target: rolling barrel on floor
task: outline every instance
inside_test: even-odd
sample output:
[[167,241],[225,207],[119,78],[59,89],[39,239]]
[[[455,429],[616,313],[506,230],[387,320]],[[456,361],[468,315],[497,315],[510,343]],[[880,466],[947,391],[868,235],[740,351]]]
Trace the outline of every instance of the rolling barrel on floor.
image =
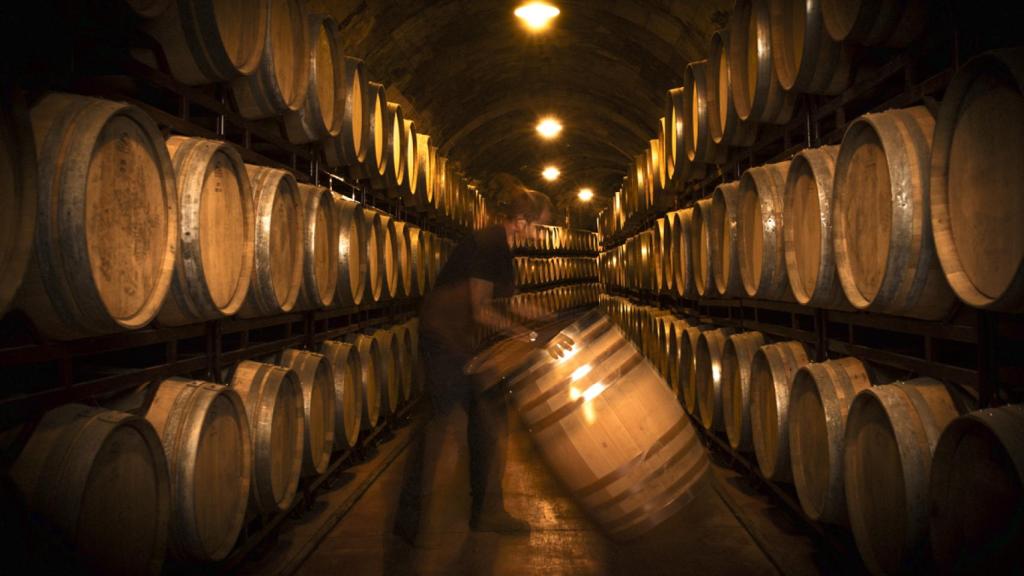
[[304,433],[302,475],[307,476],[323,474],[328,467],[333,450],[335,427],[335,386],[331,365],[322,354],[294,349],[287,349],[280,354],[280,365],[293,370],[298,378],[302,392],[303,403]]
[[356,445],[362,424],[362,389],[360,381],[362,368],[358,351],[351,343],[328,340],[321,347],[321,351],[331,366],[334,380],[335,412],[335,428],[334,441],[335,449],[351,448]]
[[304,104],[309,87],[310,62],[307,38],[309,34],[305,4],[299,0],[270,0],[268,22],[262,42],[262,55],[255,73],[233,80],[231,86],[239,114],[248,119],[262,119],[300,110]]
[[750,370],[750,405],[752,437],[759,469],[766,478],[778,481],[790,481],[792,477],[789,442],[788,414],[792,379],[797,370],[809,361],[804,344],[794,341],[776,343],[764,345],[754,354]]

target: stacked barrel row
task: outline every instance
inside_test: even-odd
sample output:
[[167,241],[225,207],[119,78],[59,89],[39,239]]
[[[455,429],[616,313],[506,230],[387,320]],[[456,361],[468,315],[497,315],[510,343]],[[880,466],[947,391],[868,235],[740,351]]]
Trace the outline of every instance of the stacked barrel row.
[[553,257],[545,258],[523,257],[515,257],[514,262],[517,287],[534,287],[554,283],[576,281],[593,280],[597,278],[597,259],[593,257]]
[[595,282],[559,286],[542,290],[518,293],[508,298],[495,299],[494,306],[502,312],[503,324],[492,328],[481,328],[477,334],[478,342],[483,343],[495,336],[514,327],[513,322],[519,325],[525,324],[530,325],[548,320],[561,313],[573,310],[592,307],[596,305],[602,293],[602,285]]
[[[459,164],[446,158],[432,139],[399,104],[387,100],[384,85],[370,80],[362,60],[344,55],[336,21],[327,14],[310,13],[303,0],[258,0],[223,9],[213,0],[175,0],[159,3],[164,7],[143,11],[142,29],[157,42],[173,79],[189,86],[224,84],[239,116],[251,120],[276,119],[284,137],[295,145],[312,145],[325,167],[347,170],[349,175],[402,202],[406,209],[417,211],[437,220],[468,228],[475,226],[483,199],[469,185]],[[154,67],[162,60],[154,53],[137,56]]]
[[[1019,71],[1024,63],[1024,49],[980,56],[958,71],[936,118],[924,105],[864,115],[850,124],[840,145],[805,149],[789,160],[748,169],[738,181],[718,185],[710,196],[655,220],[654,226],[601,256],[605,281],[618,286],[671,293],[687,298],[724,297],[793,301],[810,306],[861,310],[928,319],[946,318],[958,298],[970,306],[1009,311],[1024,310],[1024,233],[1017,224],[1024,216],[1024,206],[1016,191],[1024,180],[1019,163],[999,154],[1022,151],[1024,141],[1007,134],[998,147],[988,133],[1002,128],[1004,116],[1024,108]],[[976,101],[991,89],[1001,101],[984,107]]]
[[534,225],[535,234],[529,235],[517,236],[514,240],[513,248],[519,250],[551,252],[555,253],[576,252],[597,252],[600,248],[597,234],[591,231],[554,226]]
[[143,327],[155,319],[160,325],[183,325],[230,316],[253,317],[419,296],[428,290],[453,243],[448,240],[320,186],[298,183],[291,171],[243,163],[237,149],[221,141],[173,136],[165,141],[154,122],[135,106],[93,98],[55,93],[44,96],[29,112],[34,141],[19,141],[39,162],[22,168],[36,171],[39,194],[35,201],[36,222],[23,285],[16,293],[18,275],[5,276],[5,294],[17,293],[16,305],[26,312],[43,335],[58,339],[70,339]]
[[761,474],[770,480],[793,484],[804,512],[815,521],[850,526],[866,566],[874,573],[907,572],[937,566],[973,572],[1019,565],[1017,545],[1024,534],[1016,518],[1024,501],[1024,407],[1009,406],[966,413],[970,402],[954,388],[934,379],[891,374],[853,356],[816,361],[813,349],[798,341],[775,341],[761,333],[714,325],[699,318],[679,318],[669,310],[634,304],[623,298],[602,295],[600,306],[624,330],[661,373],[695,421],[711,434],[721,436],[735,451],[753,453]]
[[247,517],[278,514],[290,508],[303,477],[324,475],[336,453],[354,447],[362,436],[412,397],[421,387],[418,347],[418,321],[413,319],[403,323],[351,333],[341,340],[325,340],[314,350],[287,349],[260,361],[244,361],[230,369],[226,385],[177,377],[152,383],[152,402],[138,414],[78,404],[62,405],[43,416],[10,472],[23,501],[47,537],[56,536],[78,554],[82,564],[99,573],[158,573],[166,556],[179,563],[190,564],[221,560],[231,552]]

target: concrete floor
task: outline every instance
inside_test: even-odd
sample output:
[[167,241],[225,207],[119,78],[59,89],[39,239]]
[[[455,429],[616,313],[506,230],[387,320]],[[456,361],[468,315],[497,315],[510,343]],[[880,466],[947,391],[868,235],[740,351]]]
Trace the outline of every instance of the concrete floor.
[[[297,574],[395,575],[414,574],[583,574],[700,574],[705,575],[816,574],[822,572],[820,554],[798,525],[779,517],[779,511],[747,487],[733,471],[715,465],[715,479],[684,512],[635,543],[623,545],[610,542],[586,518],[544,466],[514,414],[510,419],[509,461],[504,483],[506,507],[510,513],[531,523],[530,534],[475,533],[468,530],[468,471],[464,451],[453,445],[439,466],[434,501],[425,505],[425,516],[416,548],[391,534],[407,452],[403,443],[394,448],[394,460],[364,484],[368,486],[335,526],[320,533],[321,539],[298,567]],[[415,427],[407,427],[400,434],[415,434]]]

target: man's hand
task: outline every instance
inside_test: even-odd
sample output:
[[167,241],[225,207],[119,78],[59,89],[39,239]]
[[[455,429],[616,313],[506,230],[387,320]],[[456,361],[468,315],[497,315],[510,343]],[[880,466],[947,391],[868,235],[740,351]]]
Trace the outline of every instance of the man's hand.
[[552,358],[559,359],[564,357],[571,352],[575,344],[575,342],[568,336],[560,333],[553,338],[549,343],[547,350],[549,354]]

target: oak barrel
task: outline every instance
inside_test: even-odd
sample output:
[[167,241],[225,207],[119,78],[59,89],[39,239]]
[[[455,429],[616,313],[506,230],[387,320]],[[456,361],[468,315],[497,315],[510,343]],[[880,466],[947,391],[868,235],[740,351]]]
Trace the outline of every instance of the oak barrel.
[[40,332],[52,338],[69,339],[144,327],[156,316],[170,287],[178,244],[178,208],[174,173],[166,145],[155,123],[137,107],[93,98],[53,93],[42,98],[30,111],[38,159],[38,203],[33,252],[17,305],[27,312]]
[[425,232],[417,226],[406,223],[404,228],[409,255],[409,263],[411,282],[409,296],[421,296],[426,294],[428,277],[427,268],[427,250]]
[[[709,466],[703,449],[687,418],[663,382],[607,318],[593,311],[562,332],[575,342],[572,354],[557,361],[545,352],[534,354],[530,367],[510,379],[514,404],[546,462],[581,506],[609,536],[617,540],[635,539],[683,509],[702,485]],[[630,425],[642,421],[644,426]]]
[[846,129],[835,166],[833,208],[834,250],[839,277],[846,297],[855,308],[927,319],[940,319],[948,314],[955,300],[939,265],[932,234],[928,205],[929,167],[934,121],[924,105],[861,116]]
[[768,0],[737,0],[729,22],[733,33],[729,35],[729,65],[733,103],[740,121],[786,125],[792,117],[795,105],[795,94],[784,90],[779,81],[778,73],[773,61],[773,55],[770,20],[770,9]]
[[714,142],[710,129],[710,117],[714,112],[710,107],[709,93],[715,88],[708,83],[708,60],[702,60],[688,63],[684,72],[684,105],[686,112],[686,126],[684,143],[687,156],[692,163],[720,164],[725,161],[728,147]]
[[1024,567],[1020,552],[1024,543],[1024,532],[1020,522],[1024,509],[1024,410],[1019,404],[972,412],[953,421],[942,434],[935,449],[929,484],[930,534],[936,564],[952,572],[983,573],[1020,572]]
[[338,97],[335,114],[340,117],[340,129],[336,136],[329,137],[323,141],[324,159],[329,167],[347,166],[358,175],[359,171],[358,167],[364,163],[372,142],[369,126],[372,107],[368,102],[369,91],[367,78],[362,60],[343,55],[339,60],[341,67],[339,83],[336,87]]
[[367,116],[366,153],[362,164],[354,169],[363,179],[368,180],[375,186],[381,186],[388,171],[388,158],[389,154],[386,143],[390,141],[387,134],[390,128],[386,123],[387,109],[387,103],[384,86],[376,82],[368,81],[365,106]]
[[[65,404],[47,412],[36,426],[10,471],[10,477],[31,513],[43,527],[73,550],[82,567],[99,574],[160,574],[166,551],[170,510],[170,493],[167,460],[155,430],[146,419],[126,413],[77,404]],[[22,530],[26,526],[8,526]]]
[[826,29],[831,38],[838,42],[853,42],[868,46],[881,45],[892,47],[905,47],[919,37],[927,27],[929,2],[925,0],[821,0],[821,11]]
[[714,293],[721,296],[738,298],[745,296],[740,269],[738,224],[740,197],[738,182],[722,183],[716,187],[712,196],[710,219],[706,224],[709,234],[711,270],[714,283]]
[[0,316],[6,313],[22,283],[32,252],[32,246],[36,223],[39,172],[36,159],[36,152],[29,114],[24,95],[20,90],[0,85],[0,181]]
[[295,144],[302,144],[336,137],[340,132],[344,117],[341,109],[343,89],[343,57],[336,37],[338,26],[336,21],[327,14],[316,13],[307,15],[307,43],[305,56],[308,62],[308,86],[303,103],[297,111],[284,113],[284,130],[288,140]]
[[418,134],[414,121],[406,118],[403,123],[402,132],[403,158],[405,163],[403,180],[399,187],[399,191],[405,205],[413,206],[419,183],[417,171],[418,167]]
[[730,59],[730,32],[727,28],[718,30],[712,33],[709,51],[707,73],[709,119],[708,125],[713,142],[720,145],[741,147],[752,145],[757,135],[757,124],[753,122],[743,122],[738,116],[733,98],[732,77]]
[[821,10],[822,0],[770,0],[770,21],[773,65],[776,70],[781,86],[784,90],[800,93],[835,95],[845,90],[851,82],[850,56],[848,47],[832,39],[827,32]]
[[711,216],[712,198],[704,198],[694,203],[692,210],[692,221],[690,233],[690,242],[692,273],[696,292],[699,297],[714,296],[716,291],[712,269],[711,238],[710,228],[713,222]]
[[667,383],[676,398],[681,398],[680,367],[682,359],[681,355],[682,339],[686,337],[684,333],[689,326],[688,322],[684,320],[673,318],[670,326],[668,347],[666,355],[666,374]]
[[740,199],[737,227],[740,244],[738,251],[740,262],[740,272],[746,296],[772,300],[788,300],[792,298],[785,266],[783,234],[783,192],[790,161],[749,168],[741,177],[739,189]]
[[398,339],[393,331],[385,329],[375,329],[370,335],[377,341],[380,351],[382,380],[380,388],[382,397],[381,406],[384,413],[389,415],[397,412],[400,398],[401,372],[403,368],[399,365],[400,355]]
[[679,375],[679,385],[682,392],[683,405],[687,413],[698,416],[698,390],[696,384],[696,353],[697,345],[701,332],[712,327],[704,326],[690,326],[684,330],[679,347],[680,352]]
[[753,451],[750,406],[750,368],[755,354],[765,343],[764,334],[754,331],[730,335],[725,342],[722,353],[721,368],[721,398],[725,430],[730,445],[733,449],[745,452]]
[[231,3],[215,0],[174,0],[172,9],[165,10],[156,18],[143,23],[144,30],[160,43],[172,76],[184,85],[199,85],[228,81],[253,74],[261,63],[270,14],[270,0],[259,0]]
[[302,393],[304,428],[302,476],[322,475],[327,469],[334,446],[335,426],[335,387],[332,366],[323,354],[295,349],[286,349],[280,355],[279,365],[293,370],[298,378]]
[[848,357],[817,363],[808,363],[794,374],[790,396],[789,419],[789,442],[794,482],[802,509],[812,520],[839,524],[847,524],[847,509],[843,482],[844,438],[849,410],[855,395],[873,385],[873,380],[864,364],[857,358]]
[[289,312],[294,308],[302,288],[303,272],[303,204],[294,176],[288,171],[246,164],[246,168],[251,181],[256,220],[255,237],[255,260],[249,291],[238,315],[244,317],[253,317]]
[[947,281],[960,299],[971,306],[1011,312],[1024,311],[1024,226],[1024,199],[1019,192],[1024,186],[1024,163],[1020,162],[1019,152],[1024,146],[1024,48],[985,53],[971,60],[958,70],[944,96],[937,118],[930,158],[930,215],[936,250]]
[[367,264],[366,283],[363,299],[367,302],[376,302],[381,300],[385,294],[384,258],[385,254],[384,246],[386,233],[382,225],[381,215],[378,211],[364,207],[363,214],[365,225],[364,257]]
[[387,160],[386,169],[382,177],[374,182],[374,186],[378,189],[384,191],[389,198],[397,198],[400,194],[400,189],[405,179],[407,162],[404,126],[404,112],[399,104],[388,101],[384,112],[384,150]]
[[407,232],[409,224],[397,219],[392,219],[391,224],[393,231],[393,241],[396,246],[396,272],[399,297],[410,297],[416,294],[414,283],[412,259],[413,257],[409,243],[409,236]]
[[304,105],[309,87],[310,64],[306,4],[301,0],[270,0],[268,22],[262,42],[262,55],[254,74],[235,79],[230,83],[239,115],[249,119],[262,119],[300,110]]
[[345,306],[358,306],[363,302],[367,284],[368,268],[367,249],[368,235],[362,206],[358,203],[334,192],[332,198],[335,206],[338,229],[338,236],[336,252],[338,273],[336,303]]
[[380,212],[381,230],[381,237],[383,241],[378,245],[381,254],[383,279],[382,286],[382,294],[385,299],[400,297],[402,288],[399,267],[401,245],[398,240],[394,224],[395,220],[390,216]]
[[687,208],[675,212],[678,218],[677,233],[673,236],[672,257],[676,265],[674,284],[676,294],[685,298],[697,299],[697,291],[694,276],[694,269],[692,258],[691,242],[693,221],[693,208]]
[[721,370],[722,364],[722,354],[725,342],[733,331],[730,327],[703,331],[697,341],[694,364],[697,395],[697,404],[700,421],[706,430],[725,431],[724,420]]
[[243,360],[235,369],[230,385],[240,396],[245,407],[252,441],[252,472],[250,502],[256,511],[265,514],[272,514],[287,510],[295,498],[301,471],[303,451],[303,405],[301,385],[294,371],[276,365]]
[[844,483],[850,523],[861,556],[869,570],[875,573],[918,572],[923,569],[927,560],[929,522],[928,493],[932,456],[942,430],[959,415],[951,395],[941,382],[928,378],[917,379],[868,388],[856,395],[848,415],[844,444]]
[[354,345],[359,356],[361,371],[359,381],[362,399],[361,430],[371,430],[377,426],[379,420],[383,394],[382,388],[385,384],[384,364],[379,344],[374,337],[364,334],[353,333],[346,336],[346,341]]
[[298,190],[303,206],[302,216],[303,278],[296,307],[302,309],[313,309],[331,306],[334,302],[337,289],[339,260],[337,251],[339,230],[337,215],[331,192],[325,188],[299,183]]
[[242,527],[249,497],[252,468],[252,446],[249,423],[242,400],[235,390],[218,384],[180,378],[170,378],[154,385],[158,387],[145,417],[154,427],[162,442],[167,460],[170,482],[171,507],[168,553],[177,560],[194,562],[215,561],[225,558],[234,546]]
[[175,136],[168,139],[167,144],[176,175],[179,213],[179,248],[170,290],[158,315],[159,323],[166,325],[182,325],[231,315],[238,311],[248,293],[254,258],[254,211],[249,178],[238,152],[232,147],[220,141]]
[[334,381],[335,413],[335,423],[334,444],[335,449],[354,447],[358,439],[362,423],[362,388],[360,382],[362,367],[358,351],[352,343],[329,340],[323,343],[320,350],[331,366]]
[[754,354],[750,369],[750,408],[752,437],[759,469],[766,478],[778,481],[790,481],[792,477],[789,442],[788,414],[793,375],[808,362],[807,352],[802,342],[788,341],[764,345]]

